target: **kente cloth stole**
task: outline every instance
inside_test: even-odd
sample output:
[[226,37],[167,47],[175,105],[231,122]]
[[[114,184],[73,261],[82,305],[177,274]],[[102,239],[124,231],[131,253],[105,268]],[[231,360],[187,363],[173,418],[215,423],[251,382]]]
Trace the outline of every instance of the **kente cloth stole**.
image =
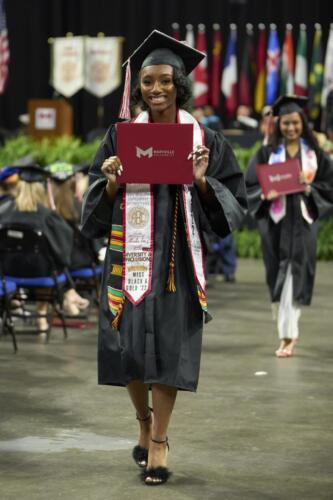
[[[139,304],[151,291],[154,233],[154,196],[152,186],[148,184],[126,184],[123,195],[122,201],[118,208],[114,207],[109,247],[111,267],[108,282],[108,297],[109,307],[113,317],[112,326],[118,329],[123,306],[126,298],[135,305]],[[206,283],[204,269],[204,259],[201,241],[192,210],[192,195],[188,186],[182,185],[181,190],[185,216],[185,223],[187,240],[191,256],[198,295],[198,299],[203,311],[207,313],[207,304],[205,291]],[[193,147],[203,144],[203,131],[199,124],[190,114],[183,110],[178,110],[178,123],[193,123]],[[148,123],[150,117],[145,110],[134,121],[138,123]]]
[[[307,184],[311,184],[315,176],[318,167],[317,162],[317,158],[315,152],[310,148],[305,140],[301,138],[301,153],[302,171],[304,172]],[[276,223],[280,222],[286,214],[286,196],[283,195],[272,201],[270,205],[269,212],[271,219]],[[286,151],[283,141],[270,156],[269,159],[269,164],[272,164],[286,161]],[[300,204],[302,216],[310,225],[313,221],[307,209],[305,202],[301,198]]]

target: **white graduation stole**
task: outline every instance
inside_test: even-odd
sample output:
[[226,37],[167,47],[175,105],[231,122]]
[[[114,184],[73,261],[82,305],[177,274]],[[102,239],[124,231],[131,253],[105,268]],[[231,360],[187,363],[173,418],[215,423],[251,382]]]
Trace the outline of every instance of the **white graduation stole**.
[[[125,296],[134,304],[138,304],[151,290],[153,256],[154,228],[154,197],[151,185],[147,184],[126,184],[123,201],[124,206],[123,213],[124,241],[123,275],[122,286]],[[182,194],[185,211],[187,239],[190,251],[197,285],[204,295],[206,283],[204,269],[204,259],[201,241],[192,210],[192,195],[188,186],[182,186]],[[204,143],[202,130],[198,122],[187,112],[179,109],[178,116],[179,123],[193,123],[193,147]],[[149,113],[145,111],[138,115],[134,121],[138,123],[149,123]]]
[[[316,154],[308,145],[304,139],[301,139],[301,152],[302,170],[304,173],[307,183],[310,184],[314,179],[318,167]],[[270,216],[275,223],[280,222],[286,214],[286,196],[283,195],[272,201],[270,205],[269,212]],[[286,152],[284,144],[282,142],[269,157],[269,164],[272,164],[286,161]],[[311,224],[313,221],[302,198],[300,204],[302,215],[307,222]]]

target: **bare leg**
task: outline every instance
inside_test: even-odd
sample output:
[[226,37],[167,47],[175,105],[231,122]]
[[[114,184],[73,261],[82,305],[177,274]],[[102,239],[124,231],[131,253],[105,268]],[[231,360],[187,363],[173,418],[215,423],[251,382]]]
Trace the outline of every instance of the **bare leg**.
[[[37,322],[38,330],[42,332],[48,331],[49,325],[46,317],[41,317],[43,318],[37,318]],[[39,314],[46,315],[48,311],[48,303],[46,302],[38,301],[36,305],[37,313]]]
[[[142,419],[146,418],[149,414],[149,388],[147,384],[143,384],[140,380],[134,380],[129,383],[127,387],[129,393],[133,404],[136,410],[137,416]],[[140,426],[139,445],[144,448],[148,449],[149,447],[151,436],[151,430],[152,418],[143,421],[139,420]]]
[[284,350],[288,355],[292,355],[298,339],[288,339],[289,341],[287,345],[285,346]]
[[[175,403],[177,392],[176,388],[164,385],[154,384],[152,387],[152,394],[154,413],[154,417],[152,435],[153,440],[164,441],[167,436],[167,432],[173,408]],[[159,444],[151,441],[149,447],[148,468],[166,467],[167,463],[167,447],[166,443]]]

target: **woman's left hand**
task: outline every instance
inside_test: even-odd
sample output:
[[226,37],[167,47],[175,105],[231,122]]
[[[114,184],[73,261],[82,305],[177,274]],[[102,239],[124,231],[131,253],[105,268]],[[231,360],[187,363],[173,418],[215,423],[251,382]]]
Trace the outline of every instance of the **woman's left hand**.
[[299,175],[299,182],[302,184],[306,184],[308,183],[304,172],[302,170]]
[[194,182],[200,182],[203,180],[208,167],[209,159],[209,149],[201,144],[200,146],[196,146],[196,148],[189,154],[188,159],[193,159],[193,176]]

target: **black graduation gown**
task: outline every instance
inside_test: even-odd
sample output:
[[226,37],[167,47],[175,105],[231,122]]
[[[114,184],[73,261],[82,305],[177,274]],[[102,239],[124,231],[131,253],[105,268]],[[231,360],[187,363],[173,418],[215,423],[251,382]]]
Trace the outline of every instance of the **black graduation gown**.
[[[269,288],[272,303],[279,301],[286,275],[288,264],[291,264],[293,280],[293,295],[294,301],[302,305],[310,305],[313,291],[316,261],[316,245],[318,225],[318,219],[328,210],[332,207],[333,199],[333,164],[329,157],[324,153],[320,151],[317,155],[318,168],[314,179],[311,185],[311,192],[310,196],[298,193],[286,196],[286,215],[279,223],[275,224],[269,215],[269,202],[260,199],[261,192],[256,173],[256,165],[260,163],[267,163],[272,150],[271,146],[262,146],[251,159],[246,171],[245,177],[250,214],[257,219],[262,245],[263,257],[266,270],[266,281]],[[303,199],[314,222],[310,224],[303,218],[300,206],[301,199]]]
[[[16,201],[12,200],[5,204],[1,205],[0,212],[0,224],[23,224],[31,228],[41,230],[45,235],[52,250],[52,254],[55,260],[58,270],[61,271],[70,264],[70,255],[73,242],[73,231],[63,219],[55,212],[39,204],[36,212],[17,211],[15,204]],[[25,263],[18,259],[14,256],[8,255],[3,263],[4,271],[9,274],[20,276],[28,276],[28,270]],[[42,274],[49,271],[49,267],[41,254],[40,259],[39,267]]]
[[[99,333],[98,360],[98,379],[100,384],[127,385],[132,379],[139,379],[148,384],[157,383],[174,386],[180,389],[195,391],[198,383],[202,337],[203,313],[198,300],[193,269],[185,235],[183,205],[178,220],[175,267],[176,293],[167,292],[166,287],[170,255],[175,187],[167,185],[155,185],[154,190],[154,251],[152,275],[152,291],[136,307],[126,299],[121,319],[119,332],[112,329],[106,289],[110,266],[109,255],[105,258],[102,286]],[[243,177],[229,144],[221,134],[205,129],[205,142],[210,151],[210,157],[207,178],[212,194],[209,206],[202,203],[196,188],[192,189],[192,202],[194,214],[200,232],[208,225],[221,236],[225,236],[241,223],[246,205],[245,187]],[[116,131],[113,125],[107,132],[90,170],[90,186],[84,199],[81,229],[86,236],[91,238],[104,236],[110,232],[113,208],[119,207],[122,188],[118,190],[112,207],[105,193],[106,180],[101,171],[101,166],[105,158],[116,154]]]

